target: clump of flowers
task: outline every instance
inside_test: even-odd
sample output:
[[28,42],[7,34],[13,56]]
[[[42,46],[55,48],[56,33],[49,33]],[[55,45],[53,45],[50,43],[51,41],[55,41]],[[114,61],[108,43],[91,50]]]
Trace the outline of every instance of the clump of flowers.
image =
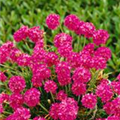
[[[47,16],[46,21],[48,28],[55,31],[57,29],[56,35],[53,36],[53,43],[49,42],[46,42],[44,37],[47,33],[44,32],[39,26],[35,26],[31,28],[28,26],[23,26],[13,34],[14,43],[9,41],[0,46],[0,67],[2,68],[0,72],[0,112],[2,119],[7,120],[27,120],[31,119],[36,120],[78,120],[82,119],[93,120],[120,120],[120,73],[115,80],[111,81],[109,80],[108,75],[104,73],[104,69],[107,67],[107,63],[111,56],[111,50],[107,47],[105,45],[109,37],[108,31],[100,29],[97,30],[93,23],[80,20],[78,16],[72,14],[65,17],[64,21],[64,25],[68,30],[67,34],[61,29],[62,25],[60,22],[60,16],[56,14],[51,14]],[[81,41],[81,37],[86,37],[84,42],[84,46],[80,47],[81,45],[75,43]],[[22,45],[20,50],[17,47],[18,41]],[[61,27],[57,26],[61,25]]]

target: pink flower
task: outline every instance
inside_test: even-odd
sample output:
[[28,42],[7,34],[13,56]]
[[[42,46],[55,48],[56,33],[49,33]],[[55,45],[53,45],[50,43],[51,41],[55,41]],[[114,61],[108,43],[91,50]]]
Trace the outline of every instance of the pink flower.
[[44,39],[39,39],[35,44],[34,48],[33,49],[33,54],[35,54],[41,50],[43,50],[44,44]]
[[95,31],[96,30],[94,25],[92,23],[88,22],[84,22],[84,24],[82,24],[81,29],[83,35],[87,38],[91,38],[93,35],[93,34]]
[[22,55],[22,53],[19,49],[15,48],[14,48],[10,51],[9,58],[9,59],[13,61],[13,62],[17,62],[18,57]]
[[77,116],[78,110],[79,109],[78,104],[73,98],[69,98],[62,100],[62,101],[59,105],[58,115],[60,120],[75,120]]
[[90,109],[94,109],[94,107],[95,107],[97,103],[97,99],[96,95],[93,94],[93,93],[90,93],[86,94],[83,96],[81,101],[83,106],[85,106],[85,107]]
[[40,91],[39,91],[35,88],[31,88],[27,90],[24,95],[24,100],[26,104],[30,107],[33,107],[37,105],[40,101],[40,95],[41,95]]
[[[90,53],[88,51],[84,50],[80,52],[79,57],[80,55],[79,60],[80,66],[82,66],[89,69],[90,68],[92,67],[91,63],[92,59],[92,57]],[[79,66],[78,65],[78,67],[79,67]]]
[[28,26],[22,26],[20,29],[15,32],[13,36],[15,41],[18,42],[19,42],[27,38],[28,32]]
[[53,103],[50,108],[50,109],[49,113],[51,117],[55,120],[59,119],[58,118],[58,113],[59,107],[59,103]]
[[66,16],[64,20],[64,25],[70,30],[71,30],[75,31],[78,24],[80,20],[79,19],[76,15],[71,14],[67,16]]
[[96,95],[101,98],[102,101],[105,102],[109,101],[113,96],[113,93],[111,87],[107,84],[101,84],[97,86]]
[[61,101],[67,98],[67,94],[63,91],[65,90],[60,90],[57,94],[56,99]]
[[109,37],[109,35],[107,31],[101,29],[96,31],[93,33],[93,41],[96,45],[105,44],[107,40]]
[[34,87],[41,87],[42,85],[43,78],[42,80],[41,78],[34,75],[33,76],[31,81]]
[[41,28],[38,26],[37,26],[30,28],[28,31],[28,37],[35,43],[42,39],[43,37],[44,31],[39,29]]
[[73,76],[72,77],[74,82],[79,83],[84,83],[88,82],[91,78],[91,74],[89,70],[83,67],[78,67],[74,72]]
[[47,120],[45,118],[41,117],[37,117],[33,118],[33,120]]
[[79,35],[83,34],[82,27],[84,23],[85,22],[80,20],[74,24],[76,24],[76,26],[74,26],[75,28],[74,32]]
[[78,83],[76,82],[72,84],[72,90],[73,94],[75,94],[77,96],[84,94],[85,94],[86,90],[86,84],[82,83]]
[[94,68],[98,70],[99,69],[105,69],[106,67],[106,60],[102,57],[98,55],[99,56],[94,56],[91,61],[91,68]]
[[69,45],[69,43],[64,44],[66,45],[61,46],[58,48],[58,52],[60,55],[61,56],[66,57],[70,56],[70,55],[72,51],[72,45]]
[[59,24],[60,16],[56,14],[49,14],[46,19],[46,23],[49,29],[53,30],[57,28],[58,27],[60,23]]
[[11,51],[14,46],[12,42],[9,41],[5,43],[1,46],[0,47],[0,64],[2,64],[6,62],[8,60],[9,56],[9,55]]
[[17,58],[17,62],[19,66],[28,66],[30,64],[31,56],[27,54],[22,54]]
[[12,94],[9,99],[10,106],[15,110],[18,108],[22,107],[24,100],[23,101],[23,96],[21,94],[17,93],[18,94]]
[[110,83],[112,84],[111,85],[113,89],[113,91],[119,95],[120,95],[120,82],[116,82],[114,81]]
[[57,88],[57,84],[52,80],[47,80],[44,85],[44,88],[47,93],[49,92],[54,93],[55,93]]
[[25,80],[20,76],[14,76],[10,78],[9,83],[9,87],[11,91],[15,93],[19,93],[19,92],[23,91],[23,90],[26,86]]
[[58,81],[61,86],[67,85],[67,84],[71,83],[70,70],[71,69],[68,63],[66,62],[60,62],[56,65],[56,69],[55,70],[57,74]]
[[110,116],[105,120],[120,120],[120,117],[116,116]]
[[31,116],[30,111],[29,109],[25,108],[21,107],[23,108],[17,108],[15,112],[13,113],[14,119],[12,120],[16,120],[16,118],[19,120],[28,120],[30,117]]
[[48,52],[46,58],[46,62],[48,65],[49,66],[56,65],[57,64],[59,60],[57,54],[53,52]]
[[86,51],[90,53],[91,54],[95,53],[94,52],[94,49],[95,47],[93,43],[90,43],[88,44],[83,47],[83,51]]
[[9,95],[4,93],[1,93],[0,96],[0,104],[4,103],[4,102],[9,100]]
[[72,45],[72,37],[68,34],[64,33],[61,33],[57,34],[54,38],[54,45],[58,48],[67,44]]
[[34,76],[35,74],[35,76],[40,78],[42,80],[46,79],[50,77],[51,73],[50,68],[49,70],[46,64],[35,64],[34,66],[33,64],[32,71]]
[[75,52],[70,52],[70,53],[67,57],[67,61],[70,65],[71,67],[76,68],[80,66],[82,64],[78,61],[80,61],[80,54]]
[[0,81],[4,82],[8,79],[7,78],[4,73],[0,71]]
[[99,47],[95,52],[95,56],[100,56],[104,58],[105,58],[106,61],[110,59],[111,57],[111,50],[107,47]]
[[2,104],[0,102],[0,114],[3,113],[4,109]]
[[107,102],[103,107],[103,108],[106,112],[107,114],[116,116],[120,117],[120,98],[118,97],[116,98],[110,102]]

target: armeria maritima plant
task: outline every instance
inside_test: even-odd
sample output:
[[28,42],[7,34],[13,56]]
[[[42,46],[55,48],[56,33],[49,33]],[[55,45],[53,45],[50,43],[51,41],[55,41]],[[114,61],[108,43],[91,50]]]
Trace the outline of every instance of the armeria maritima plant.
[[0,64],[1,68],[0,77],[0,85],[1,89],[0,100],[0,117],[5,120],[120,120],[120,74],[114,81],[110,81],[107,74],[103,72],[107,66],[107,62],[111,57],[111,50],[107,47],[105,45],[109,37],[108,31],[100,29],[98,31],[93,24],[89,22],[85,22],[81,20],[75,15],[72,14],[65,17],[64,22],[65,29],[67,28],[69,33],[64,33],[62,28],[63,24],[60,21],[60,16],[56,14],[50,14],[46,19],[46,23],[49,29],[56,31],[57,35],[54,35],[53,44],[46,41],[46,33],[37,26],[30,28],[27,26],[23,26],[13,34],[14,42],[7,41],[0,48]]

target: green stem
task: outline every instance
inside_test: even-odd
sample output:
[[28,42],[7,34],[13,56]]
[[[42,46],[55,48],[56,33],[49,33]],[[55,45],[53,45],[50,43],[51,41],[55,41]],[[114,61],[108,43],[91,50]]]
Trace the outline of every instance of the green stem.
[[80,96],[78,96],[78,104],[80,100]]
[[11,113],[6,111],[2,112],[5,114],[9,114],[9,115],[13,113]]
[[43,106],[43,105],[39,103],[40,107],[45,111],[48,113],[50,112]]
[[53,94],[50,92],[53,102],[55,102]]

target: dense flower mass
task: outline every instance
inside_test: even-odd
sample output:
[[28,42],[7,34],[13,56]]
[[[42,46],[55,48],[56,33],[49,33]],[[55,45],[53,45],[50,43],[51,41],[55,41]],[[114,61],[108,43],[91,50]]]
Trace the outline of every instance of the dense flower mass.
[[[81,119],[90,120],[120,120],[120,75],[119,73],[116,79],[110,78],[108,80],[109,74],[105,73],[104,69],[107,67],[107,63],[111,56],[111,50],[107,47],[105,45],[109,37],[108,31],[100,29],[96,29],[93,23],[89,22],[85,22],[79,19],[79,17],[73,14],[67,15],[64,20],[65,30],[60,28],[64,25],[60,23],[60,16],[56,14],[49,14],[46,19],[46,23],[49,29],[53,30],[55,31],[50,32],[50,38],[49,36],[50,41],[47,41],[48,35],[46,38],[46,31],[43,31],[40,26],[35,26],[31,28],[27,26],[23,26],[18,30],[14,33],[13,37],[15,41],[13,42],[8,41],[0,46],[0,68],[1,66],[0,75],[0,119],[7,120],[77,120]],[[114,74],[110,75],[112,76],[116,75],[116,70]],[[77,39],[87,37],[83,39]],[[68,29],[66,33],[64,32]],[[51,34],[54,33],[54,36]],[[61,27],[59,28],[59,24]]]

